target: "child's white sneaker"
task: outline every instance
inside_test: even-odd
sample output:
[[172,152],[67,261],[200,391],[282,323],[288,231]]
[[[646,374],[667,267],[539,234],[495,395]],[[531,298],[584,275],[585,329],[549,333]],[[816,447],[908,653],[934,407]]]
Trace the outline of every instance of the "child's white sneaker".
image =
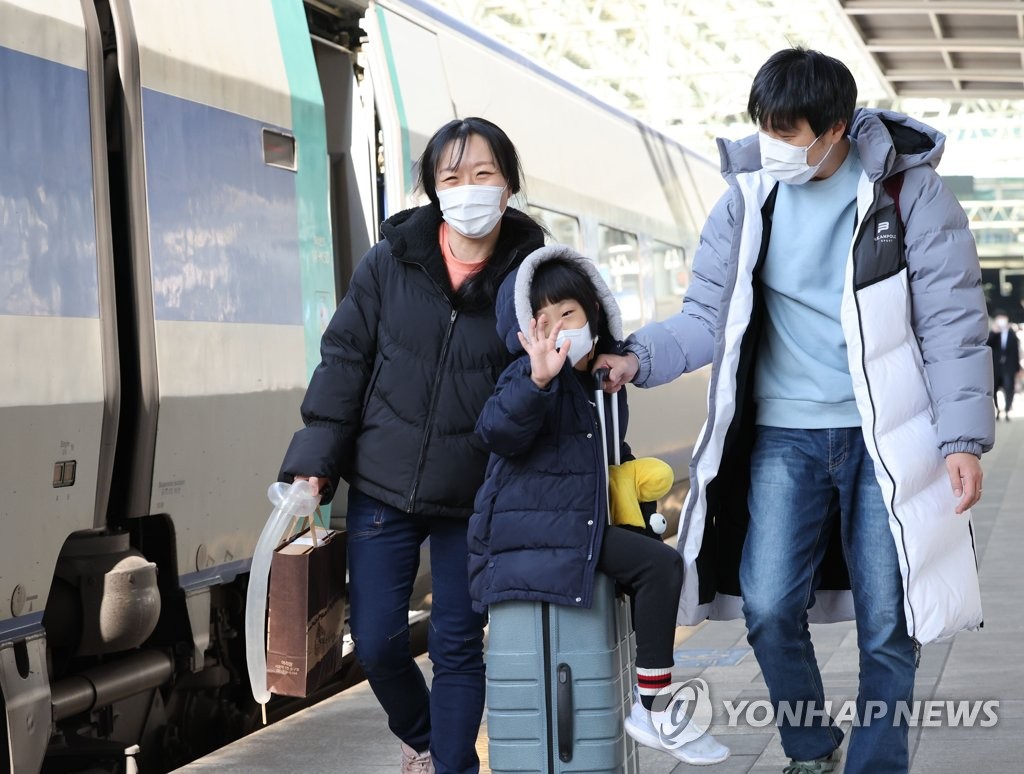
[[632,706],[630,715],[625,719],[625,730],[637,742],[654,749],[666,752],[679,760],[692,765],[710,765],[724,761],[729,757],[730,751],[726,746],[718,742],[710,733],[702,732],[686,717],[686,728],[671,729],[671,708],[657,713],[649,711],[637,700]]

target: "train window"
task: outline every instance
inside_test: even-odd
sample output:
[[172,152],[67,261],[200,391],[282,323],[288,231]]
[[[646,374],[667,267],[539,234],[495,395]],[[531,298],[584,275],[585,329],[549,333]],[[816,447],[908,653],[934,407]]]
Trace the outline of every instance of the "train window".
[[550,234],[548,241],[554,243],[567,245],[578,251],[581,251],[581,230],[577,218],[544,208],[531,205],[527,208],[528,213],[545,227]]
[[263,152],[264,162],[268,165],[293,171],[297,170],[296,155],[296,139],[291,135],[263,127],[262,134]]
[[597,264],[602,274],[612,291],[620,307],[624,331],[628,334],[641,325],[645,318],[644,292],[641,282],[638,237],[632,233],[605,226],[598,225],[598,249]]
[[655,319],[662,320],[680,310],[683,298],[689,286],[690,272],[685,248],[661,242],[654,241],[651,248],[654,270]]

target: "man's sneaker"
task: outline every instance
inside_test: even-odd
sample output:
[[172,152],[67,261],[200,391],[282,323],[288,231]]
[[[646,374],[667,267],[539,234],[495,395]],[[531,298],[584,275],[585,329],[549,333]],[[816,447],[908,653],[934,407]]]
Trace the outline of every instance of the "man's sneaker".
[[791,760],[790,764],[783,770],[783,774],[826,774],[834,771],[841,758],[841,750],[837,748],[827,757],[810,761],[801,761]]
[[434,774],[434,769],[429,751],[430,750],[419,753],[403,742],[401,743],[402,759],[401,774]]
[[[669,720],[669,711],[651,713],[639,702],[633,702],[630,715],[625,719],[625,731],[637,742],[654,749],[666,752],[679,760],[692,765],[709,765],[721,762],[727,759],[730,753],[729,749],[717,741],[710,733],[702,732],[696,727],[681,729],[681,733],[673,734],[671,738],[665,738],[664,731],[659,732],[659,728],[666,729],[665,723]],[[678,740],[687,738],[691,739],[683,744]],[[687,718],[687,726],[691,726],[691,721]]]

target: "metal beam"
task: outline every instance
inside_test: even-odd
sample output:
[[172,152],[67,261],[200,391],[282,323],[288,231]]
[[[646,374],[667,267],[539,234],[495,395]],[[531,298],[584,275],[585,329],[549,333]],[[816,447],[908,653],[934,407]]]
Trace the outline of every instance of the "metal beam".
[[923,52],[1015,53],[1024,52],[1024,40],[972,38],[946,38],[942,40],[922,40],[918,38],[871,38],[866,41],[866,49],[871,52],[898,52],[902,51]]
[[[947,88],[930,87],[914,88],[897,88],[897,96],[902,99],[920,99],[963,100],[967,92],[957,90],[951,85]],[[1018,89],[985,89],[971,88],[969,92],[972,99],[999,99],[1024,100],[1024,85]]]
[[941,69],[895,69],[887,71],[885,77],[892,81],[937,80],[951,79],[1000,82],[1019,82],[1024,83],[1024,68],[1017,70],[1004,70],[963,68]]
[[1010,15],[1024,13],[1024,4],[1016,0],[948,0],[932,0],[925,2],[891,2],[887,0],[845,0],[842,5],[845,12],[852,15],[898,14],[909,15],[924,13],[938,13],[948,15]]

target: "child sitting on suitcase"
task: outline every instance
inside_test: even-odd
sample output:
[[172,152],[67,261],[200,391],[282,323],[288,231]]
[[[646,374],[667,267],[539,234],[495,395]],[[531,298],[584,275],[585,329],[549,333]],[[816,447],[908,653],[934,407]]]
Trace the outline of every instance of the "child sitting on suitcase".
[[[477,433],[492,454],[468,529],[470,593],[477,610],[504,600],[531,600],[584,608],[591,607],[595,570],[606,574],[633,593],[639,701],[635,702],[625,730],[636,740],[694,765],[723,761],[730,752],[710,735],[693,728],[691,734],[665,733],[667,724],[688,722],[678,706],[664,706],[670,691],[676,613],[682,582],[682,559],[673,548],[634,530],[607,525],[606,470],[600,443],[605,443],[595,407],[595,383],[588,366],[598,352],[617,352],[622,335],[621,312],[595,265],[566,246],[552,245],[533,252],[503,284],[497,298],[498,331],[517,358],[503,372],[477,423]],[[625,434],[627,412],[623,391],[619,396],[620,431]],[[614,439],[627,459],[630,451],[621,437]]]

